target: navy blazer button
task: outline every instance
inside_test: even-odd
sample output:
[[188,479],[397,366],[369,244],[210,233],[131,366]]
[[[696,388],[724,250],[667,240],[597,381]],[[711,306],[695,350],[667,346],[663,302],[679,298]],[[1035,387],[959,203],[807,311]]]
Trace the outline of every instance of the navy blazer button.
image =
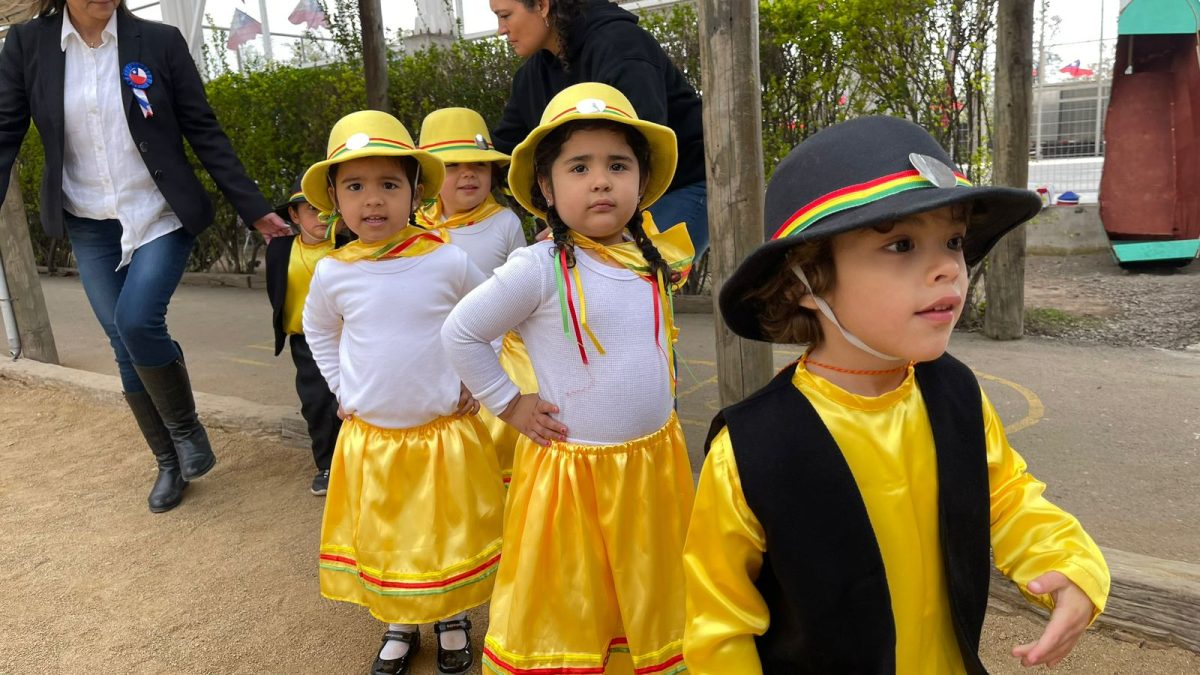
[[144,153],[148,152],[149,146],[148,141],[142,141],[138,143],[138,148],[140,152]]
[[155,170],[152,175],[155,180],[161,180],[163,176],[163,172],[160,168],[159,170]]

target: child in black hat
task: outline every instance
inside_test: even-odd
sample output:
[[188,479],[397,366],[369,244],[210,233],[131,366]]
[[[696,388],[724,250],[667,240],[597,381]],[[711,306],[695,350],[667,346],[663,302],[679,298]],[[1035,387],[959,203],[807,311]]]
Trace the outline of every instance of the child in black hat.
[[1041,496],[1045,486],[1027,473],[1025,461],[1009,446],[998,416],[969,368],[944,352],[965,300],[968,265],[979,262],[1002,235],[1039,212],[1040,199],[1028,190],[972,186],[927,132],[895,117],[866,117],[830,127],[805,141],[779,164],[766,191],[767,242],[744,261],[721,290],[720,311],[732,330],[745,338],[810,346],[803,356],[760,391],[719,413],[712,426],[685,549],[688,613],[684,654],[693,673],[985,673],[977,653],[988,597],[990,558],[1029,598],[1053,610],[1039,641],[1012,649],[1024,665],[1057,664],[1104,607],[1110,576],[1100,551],[1076,519]]
[[272,321],[275,337],[275,356],[279,355],[287,338],[296,370],[296,390],[301,402],[301,412],[307,424],[317,471],[310,488],[313,495],[323,496],[327,493],[331,461],[341,423],[337,413],[339,405],[313,359],[303,331],[302,315],[316,263],[342,242],[342,235],[329,236],[328,227],[318,219],[318,211],[305,200],[298,177],[292,188],[288,201],[276,207],[275,212],[282,218],[293,225],[297,235],[273,238],[266,248],[266,273],[267,291],[272,307]]

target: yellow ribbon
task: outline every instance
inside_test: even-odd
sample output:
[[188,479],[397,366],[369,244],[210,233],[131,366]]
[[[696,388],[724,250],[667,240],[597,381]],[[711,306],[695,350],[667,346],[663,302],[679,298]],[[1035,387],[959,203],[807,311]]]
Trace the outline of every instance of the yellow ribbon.
[[367,243],[357,240],[351,242],[331,252],[327,257],[344,262],[356,262],[362,260],[382,260],[403,257],[417,257],[429,253],[445,242],[435,234],[422,228],[409,225],[394,237],[385,243]]
[[445,242],[450,242],[450,230],[479,223],[504,209],[489,193],[481,203],[472,210],[458,213],[448,216],[444,216],[444,205],[440,196],[431,204],[418,210],[416,216],[418,224],[427,229],[438,233]]

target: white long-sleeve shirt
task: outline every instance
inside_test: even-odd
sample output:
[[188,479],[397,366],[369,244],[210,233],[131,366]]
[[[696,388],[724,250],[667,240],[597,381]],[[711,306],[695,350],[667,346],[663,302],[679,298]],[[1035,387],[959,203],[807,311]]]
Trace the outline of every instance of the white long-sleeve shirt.
[[525,237],[518,217],[509,209],[504,209],[475,224],[450,230],[450,243],[465,250],[472,261],[486,276],[491,276],[495,269],[504,264],[511,252],[526,245]]
[[120,221],[122,257],[117,269],[128,264],[135,250],[144,244],[183,227],[152,178],[135,145],[125,116],[121,88],[124,84],[118,57],[116,16],[114,12],[102,34],[102,45],[94,49],[87,46],[68,17],[64,16],[60,43],[64,53],[64,157],[62,182],[64,210],[78,217],[98,220],[115,219]]
[[317,365],[344,410],[373,425],[386,428],[411,428],[456,411],[461,386],[438,337],[444,320],[458,301],[485,279],[461,249],[444,245],[423,256],[348,263],[325,257],[317,264],[303,314],[304,332]]
[[[584,340],[590,364],[583,365],[573,333],[565,335],[556,288],[552,242],[540,242],[514,252],[495,274],[460,302],[442,328],[442,340],[458,375],[485,407],[499,414],[520,391],[501,368],[490,342],[515,327],[524,339],[536,374],[540,397],[558,406],[561,412],[554,416],[568,428],[568,441],[594,445],[617,444],[655,432],[667,422],[673,407],[666,353],[672,346],[660,325],[656,344],[652,286],[626,269],[607,266],[580,250],[576,250],[577,267],[586,298],[588,322],[607,353],[600,355],[585,335]],[[573,288],[572,298],[579,310],[577,290]]]

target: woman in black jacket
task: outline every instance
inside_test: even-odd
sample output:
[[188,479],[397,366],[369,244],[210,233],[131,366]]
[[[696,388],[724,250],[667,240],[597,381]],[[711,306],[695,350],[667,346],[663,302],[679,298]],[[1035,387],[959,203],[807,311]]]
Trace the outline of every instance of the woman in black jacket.
[[578,82],[602,82],[617,88],[629,99],[641,119],[668,126],[676,133],[679,155],[677,170],[669,191],[649,209],[661,229],[685,221],[699,259],[708,246],[707,198],[701,99],[654,38],[637,24],[637,17],[607,0],[491,0],[491,8],[498,18],[498,32],[525,61],[514,77],[511,93],[500,122],[492,134],[496,149],[509,154],[538,124],[546,104],[560,91]]
[[0,53],[0,186],[5,186],[31,119],[39,128],[45,159],[40,196],[42,226],[50,237],[69,237],[85,293],[114,350],[127,402],[158,463],[159,473],[148,499],[151,512],[168,511],[180,503],[186,483],[209,472],[216,460],[204,428],[199,421],[183,354],[167,332],[165,317],[168,303],[181,278],[197,235],[211,223],[214,209],[184,153],[184,138],[243,219],[268,238],[290,232],[245,172],[207,102],[202,83],[183,36],[174,27],[138,19],[118,0],[42,0],[38,18],[11,28]]

